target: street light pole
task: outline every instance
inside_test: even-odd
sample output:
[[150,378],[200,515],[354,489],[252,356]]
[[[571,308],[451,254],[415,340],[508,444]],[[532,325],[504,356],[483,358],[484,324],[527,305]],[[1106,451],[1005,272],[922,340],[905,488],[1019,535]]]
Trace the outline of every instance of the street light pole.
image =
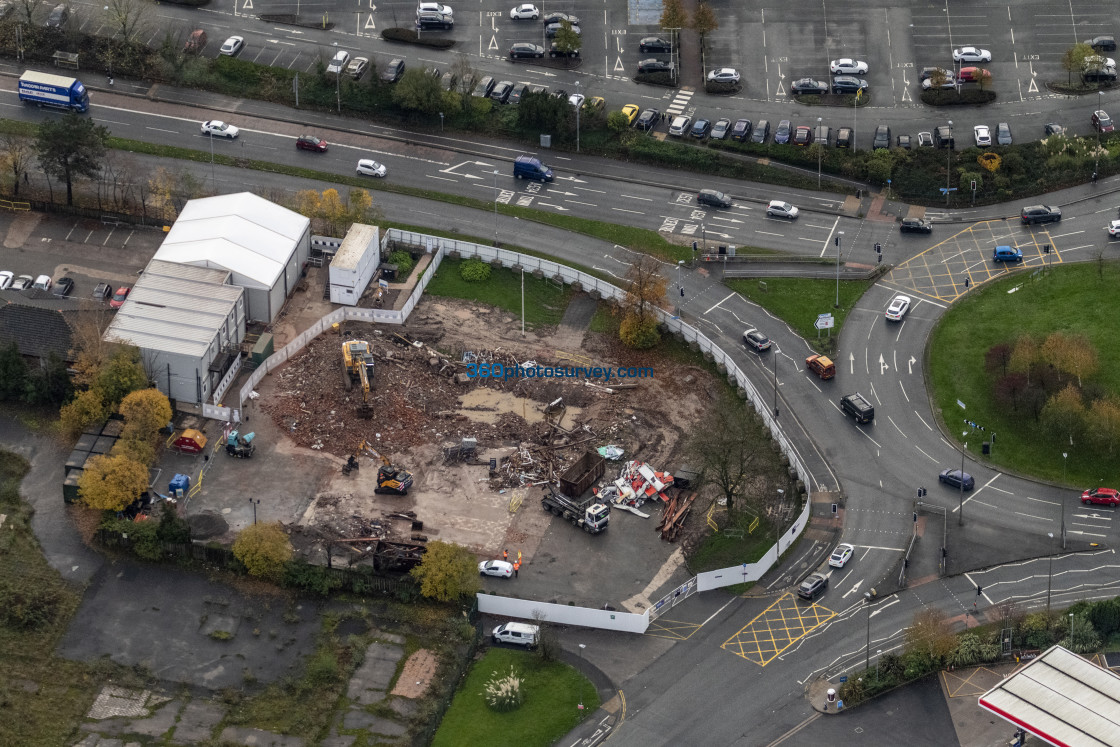
[[260,498],[254,499],[249,497],[249,502],[253,508],[253,520],[254,526],[257,522],[257,506],[260,502]]
[[959,526],[963,525],[963,503],[964,481],[964,474],[965,451],[967,448],[967,442],[963,442],[961,451],[960,486],[959,498],[958,517],[958,524]]
[[[580,672],[582,677],[582,662],[584,649],[586,648],[585,644],[579,644],[580,654]],[[578,709],[582,711],[584,706],[582,700],[582,683],[580,683],[579,690],[579,702]]]
[[683,260],[679,260],[677,265],[678,269],[678,276],[677,285],[678,289],[682,288],[681,277],[681,272],[684,262]]
[[[776,545],[775,543],[776,556],[775,563],[780,557],[781,552],[780,548],[781,524],[778,511],[775,511],[775,525]],[[781,502],[784,495],[784,489],[777,489],[779,503]]]
[[842,237],[845,233],[841,231],[837,233],[836,241],[837,250],[836,265],[836,294],[834,308],[839,308],[839,273],[842,245]]
[[[1062,548],[1065,549],[1066,545],[1066,532],[1064,520],[1065,506],[1065,498],[1063,494],[1061,501],[1061,521],[1060,528]],[[1066,468],[1068,452],[1063,452],[1063,485],[1065,484],[1066,476]]]
[[772,355],[773,367],[774,391],[774,415],[776,419],[779,416],[778,397],[777,360],[778,356],[778,351],[775,350]]
[[[582,108],[582,100],[580,100],[579,104],[576,108],[577,124],[577,154],[580,150],[580,112]],[[580,91],[580,82],[578,79],[575,83],[577,96],[577,101]]]
[[1047,594],[1047,601],[1046,605],[1047,617],[1049,617],[1051,600],[1052,576],[1053,546],[1054,533],[1047,533],[1051,541],[1050,546]]
[[441,120],[441,135],[444,131],[444,113],[440,111],[439,115]]
[[494,232],[494,243],[497,247],[498,237],[497,207],[499,192],[498,194],[497,181],[499,171],[495,169],[493,173],[494,175]]
[[[1093,181],[1095,183],[1099,169],[1100,139],[1100,128],[1099,126],[1095,128],[1096,132],[1097,145],[1095,153],[1095,164],[1093,174]],[[1102,92],[1100,86],[1099,75],[1098,77],[1098,104],[1097,111],[1101,111],[1101,96]]]
[[952,120],[948,120],[949,134],[949,140],[951,144],[947,149],[947,172],[946,195],[946,205],[948,208],[951,191],[949,191],[951,186],[951,156],[954,144],[952,132]]
[[869,669],[869,658],[870,636],[870,614],[871,592],[864,592],[866,616],[866,626],[867,630],[865,652],[865,671]]
[[818,153],[818,191],[821,187],[821,155],[823,147],[820,141],[820,137],[822,122],[822,117],[818,117],[818,126],[815,139]]

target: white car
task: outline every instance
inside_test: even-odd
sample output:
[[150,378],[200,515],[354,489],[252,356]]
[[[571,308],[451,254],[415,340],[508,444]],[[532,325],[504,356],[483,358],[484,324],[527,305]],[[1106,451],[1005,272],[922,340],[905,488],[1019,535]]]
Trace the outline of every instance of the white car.
[[585,99],[585,96],[582,94],[573,94],[568,97],[569,103],[574,107],[578,109],[582,106]]
[[867,63],[849,58],[841,58],[831,62],[830,67],[831,73],[835,75],[858,75],[867,74],[869,69]]
[[887,320],[896,321],[901,321],[907,312],[913,300],[906,295],[900,294],[893,299],[885,314]]
[[992,59],[990,51],[971,46],[961,47],[953,50],[953,61],[974,63],[979,62],[990,62]]
[[[1120,238],[1120,220],[1112,220],[1108,226],[1107,229],[1110,238]],[[0,289],[4,288],[2,285],[3,281],[2,276],[5,273],[0,273]],[[7,273],[9,277],[9,283],[11,274],[11,273]]]
[[978,125],[974,127],[974,141],[977,146],[991,146],[992,142],[990,128],[985,125]]
[[371,176],[379,178],[384,178],[387,173],[387,169],[383,164],[371,159],[362,159],[357,163],[356,172],[359,175]]
[[853,545],[845,543],[841,543],[835,549],[829,559],[830,567],[843,568],[853,555],[855,549]]
[[[949,89],[957,87],[957,81],[953,75],[946,75],[940,87],[942,89]],[[928,78],[921,81],[921,86],[923,90],[928,90],[934,87],[934,82],[932,78]]]
[[350,60],[350,55],[348,51],[341,50],[336,52],[326,69],[328,73],[340,74]]
[[540,13],[539,9],[535,5],[529,4],[522,4],[511,9],[509,16],[512,19],[524,19],[535,20],[539,17]]
[[513,566],[510,562],[496,560],[480,562],[478,567],[480,575],[485,575],[506,578],[513,576]]
[[450,17],[454,14],[451,6],[441,4],[437,2],[419,2],[417,9],[417,16],[423,13],[437,13],[444,16]]
[[35,280],[32,288],[45,291],[49,291],[53,284],[52,278],[48,275],[43,274],[38,276]]
[[11,287],[14,277],[13,271],[0,271],[0,290],[5,290]]
[[20,275],[13,280],[10,289],[15,290],[23,290],[32,287],[34,280],[31,275]]
[[220,54],[227,56],[235,56],[241,51],[244,46],[244,38],[240,36],[231,36],[223,43],[220,49]]
[[1083,65],[1083,69],[1087,71],[1090,70],[1100,69],[1104,70],[1115,69],[1117,60],[1100,55],[1092,55],[1085,57]]
[[201,134],[210,136],[225,137],[231,139],[237,138],[240,130],[236,127],[218,120],[210,120],[201,124]]
[[794,219],[798,216],[799,211],[798,208],[786,202],[778,200],[769,201],[766,211],[767,217],[776,217]]
[[674,118],[671,123],[669,129],[669,136],[682,137],[688,132],[691,122],[691,118],[687,116],[682,115]]
[[718,68],[709,72],[707,76],[708,81],[732,83],[738,83],[740,80],[740,75],[735,69],[729,68]]

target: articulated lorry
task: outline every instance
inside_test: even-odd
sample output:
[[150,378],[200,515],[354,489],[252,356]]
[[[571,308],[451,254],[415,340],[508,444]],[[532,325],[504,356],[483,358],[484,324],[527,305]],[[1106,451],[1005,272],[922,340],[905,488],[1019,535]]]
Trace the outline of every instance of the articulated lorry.
[[33,71],[27,71],[18,80],[18,96],[21,101],[44,107],[58,108],[81,113],[88,111],[89,105],[89,96],[83,84],[78,79]]

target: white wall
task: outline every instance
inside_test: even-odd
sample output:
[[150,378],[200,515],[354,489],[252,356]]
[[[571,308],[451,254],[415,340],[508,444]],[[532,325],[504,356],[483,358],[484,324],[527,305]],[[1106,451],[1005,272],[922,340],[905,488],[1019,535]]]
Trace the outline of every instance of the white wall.
[[481,593],[477,597],[480,612],[500,616],[522,618],[529,622],[537,620],[560,624],[620,631],[640,634],[645,632],[649,623],[646,615],[586,608],[520,599],[516,599]]

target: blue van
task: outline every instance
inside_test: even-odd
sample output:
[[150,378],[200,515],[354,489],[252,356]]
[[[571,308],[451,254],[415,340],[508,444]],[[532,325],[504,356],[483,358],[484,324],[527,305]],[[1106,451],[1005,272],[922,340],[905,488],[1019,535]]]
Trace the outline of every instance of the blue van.
[[519,179],[531,179],[545,182],[549,182],[553,181],[554,177],[552,170],[548,167],[542,164],[538,158],[530,156],[518,156],[514,163],[514,176]]
[[996,246],[993,251],[993,261],[998,262],[1023,262],[1023,254],[1018,248],[1004,245],[1005,246]]

